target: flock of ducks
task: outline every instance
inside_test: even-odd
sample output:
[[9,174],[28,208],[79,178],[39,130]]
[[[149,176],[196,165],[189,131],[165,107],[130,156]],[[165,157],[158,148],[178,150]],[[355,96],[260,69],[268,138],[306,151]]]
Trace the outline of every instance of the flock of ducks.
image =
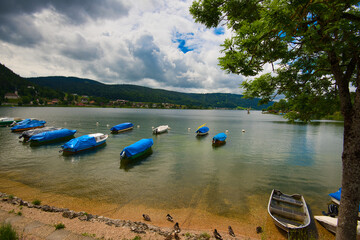
[[[171,234],[166,238],[164,239],[169,240],[173,238],[172,234],[174,234],[174,238],[177,240],[180,239],[178,235],[181,231],[181,229],[178,222],[177,221],[173,227],[173,230]],[[215,238],[218,240],[223,240],[222,236],[221,236],[217,230],[218,229],[214,229],[213,233]],[[234,237],[236,236],[231,226],[228,226],[228,231],[230,236]],[[150,216],[146,214],[144,214],[142,215],[145,221],[151,221]],[[171,222],[174,222],[173,217],[169,214],[167,214],[166,217],[167,220]]]

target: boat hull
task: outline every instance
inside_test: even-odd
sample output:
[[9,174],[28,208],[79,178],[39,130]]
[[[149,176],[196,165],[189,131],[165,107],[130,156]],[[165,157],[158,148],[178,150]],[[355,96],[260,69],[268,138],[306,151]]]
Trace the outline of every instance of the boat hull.
[[165,126],[160,126],[153,129],[153,134],[159,134],[167,132],[168,130],[169,129],[167,125],[163,125]]
[[214,146],[221,146],[225,144],[227,142],[225,141],[214,141],[213,139],[212,144]]
[[[339,219],[328,216],[314,216],[314,217],[324,228],[333,233],[336,234],[336,232],[338,220]],[[360,221],[357,221],[357,235],[360,235]]]
[[11,131],[13,132],[21,132],[33,129],[42,128],[45,126],[35,126],[37,127],[31,127],[25,128],[15,129]]
[[117,130],[112,130],[111,133],[114,134],[115,134],[127,131],[132,130],[134,127],[133,126],[125,129]]
[[290,195],[284,194],[279,191],[274,189],[270,196],[268,207],[268,212],[274,221],[275,225],[287,232],[295,230],[299,230],[305,228],[309,225],[311,221],[309,211],[306,204],[305,200],[303,196],[298,194]]
[[54,139],[45,141],[41,141],[31,140],[30,142],[30,146],[36,146],[49,144],[59,142],[66,141],[70,140],[74,138],[73,134],[72,136],[68,136]]
[[64,155],[71,155],[79,153],[90,150],[103,146],[106,144],[106,141],[104,141],[94,146],[82,149],[77,150],[69,149],[63,149],[62,151]]

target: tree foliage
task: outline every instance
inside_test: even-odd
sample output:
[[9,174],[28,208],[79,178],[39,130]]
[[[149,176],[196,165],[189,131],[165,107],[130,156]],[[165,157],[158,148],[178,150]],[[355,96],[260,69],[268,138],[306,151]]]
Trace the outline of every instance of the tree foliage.
[[[356,217],[360,199],[360,129],[360,93],[358,89],[360,82],[360,21],[359,0],[349,0],[195,0],[190,8],[190,13],[194,16],[195,21],[203,24],[208,27],[216,27],[220,24],[225,24],[232,34],[223,44],[222,55],[219,59],[220,67],[229,73],[239,74],[252,77],[263,72],[266,66],[272,66],[274,72],[265,74],[243,83],[246,97],[261,97],[265,103],[280,94],[284,95],[298,114],[294,116],[304,121],[308,121],[313,118],[314,114],[327,114],[339,101],[344,119],[344,139],[342,189],[342,197],[336,239],[356,239]],[[351,87],[356,90],[354,102],[351,98]]]

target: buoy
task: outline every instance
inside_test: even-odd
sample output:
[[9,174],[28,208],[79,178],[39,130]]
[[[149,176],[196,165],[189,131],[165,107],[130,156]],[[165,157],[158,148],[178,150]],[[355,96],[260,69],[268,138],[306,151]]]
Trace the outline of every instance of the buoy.
[[245,131],[243,128],[242,130],[243,134]]
[[192,128],[188,128],[188,131],[192,130],[190,129]]
[[96,122],[97,127],[99,124],[99,122]]
[[228,133],[229,132],[226,128],[225,132]]
[[137,125],[137,128],[140,128],[140,125]]
[[109,127],[111,125],[107,124],[106,126]]

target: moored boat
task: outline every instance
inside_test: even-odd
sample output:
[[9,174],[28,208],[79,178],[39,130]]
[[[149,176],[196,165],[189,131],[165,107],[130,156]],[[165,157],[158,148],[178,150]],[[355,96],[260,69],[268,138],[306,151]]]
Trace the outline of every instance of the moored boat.
[[215,146],[219,146],[225,144],[226,142],[227,135],[224,133],[220,133],[216,135],[215,135],[212,140],[212,144]]
[[150,151],[153,144],[153,139],[149,138],[150,139],[142,139],[124,148],[120,154],[121,159],[135,159],[145,155]]
[[95,134],[84,135],[73,139],[61,146],[62,150],[61,151],[65,154],[73,154],[81,152],[87,150],[95,148],[101,146],[105,144],[108,137],[109,136],[102,133],[93,133]]
[[118,133],[130,130],[132,130],[134,126],[132,123],[128,122],[126,123],[122,123],[114,126],[110,129],[111,133]]
[[281,191],[273,189],[271,193],[268,205],[268,212],[274,221],[275,225],[287,232],[294,230],[298,230],[306,227],[310,224],[311,220],[309,212],[305,200],[303,196],[299,194],[295,194],[291,195],[283,194]]
[[169,127],[168,125],[163,125],[159,126],[155,128],[153,128],[153,134],[159,134],[164,133],[168,131]]
[[[314,216],[314,217],[324,228],[333,233],[336,234],[336,231],[338,222],[338,218],[336,218],[328,216]],[[357,221],[357,235],[360,235],[360,221]]]
[[24,120],[19,122],[14,126],[11,129],[11,131],[16,132],[24,131],[37,128],[43,128],[46,122],[46,121],[34,119],[26,119]]
[[32,136],[31,136],[29,140],[31,144],[44,144],[59,141],[63,141],[73,137],[76,132],[76,130],[63,129],[59,129],[59,130],[48,131],[36,134]]
[[[329,195],[331,198],[332,202],[333,202],[338,205],[340,205],[341,195],[341,189],[343,188],[339,188],[339,190],[333,193],[330,193]],[[359,211],[358,215],[360,218],[360,204],[359,207]]]
[[23,120],[24,119],[18,118],[10,118],[4,117],[6,118],[0,118],[0,127],[7,127],[17,123]]
[[202,136],[208,134],[209,130],[209,128],[205,126],[206,124],[206,123],[198,127],[196,131],[195,131],[197,134],[197,136]]
[[42,127],[44,128],[30,129],[32,130],[23,131],[19,137],[19,139],[23,138],[24,143],[25,142],[29,140],[30,138],[31,137],[37,134],[44,132],[58,130],[63,128],[51,127]]

